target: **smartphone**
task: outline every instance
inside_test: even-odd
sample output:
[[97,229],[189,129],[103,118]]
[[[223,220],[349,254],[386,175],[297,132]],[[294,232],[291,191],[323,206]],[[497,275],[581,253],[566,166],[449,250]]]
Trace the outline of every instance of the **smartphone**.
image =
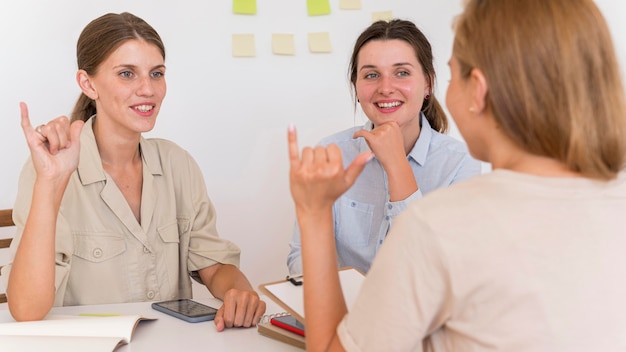
[[177,299],[167,301],[155,302],[151,305],[153,309],[157,310],[183,320],[192,323],[214,320],[217,310],[217,309],[189,299]]
[[270,319],[271,324],[285,329],[289,331],[293,332],[302,336],[305,336],[305,329],[303,324],[298,321],[291,315],[282,315],[280,316],[274,317]]

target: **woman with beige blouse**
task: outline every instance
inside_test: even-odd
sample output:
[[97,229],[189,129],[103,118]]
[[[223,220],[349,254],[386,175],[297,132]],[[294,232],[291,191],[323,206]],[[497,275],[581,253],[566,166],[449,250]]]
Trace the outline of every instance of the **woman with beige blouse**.
[[21,174],[14,214],[17,231],[12,246],[14,256],[11,263],[3,268],[2,278],[6,280],[9,309],[16,321],[43,319],[53,306],[166,300],[192,297],[191,277],[203,283],[213,295],[224,302],[215,319],[218,331],[227,327],[254,326],[265,311],[265,305],[238,267],[240,250],[236,245],[217,236],[215,210],[208,196],[200,169],[192,157],[184,150],[168,140],[143,138],[142,134],[153,129],[166,91],[164,46],[157,32],[143,20],[129,13],[115,14],[110,13],[95,19],[85,27],[78,40],[77,51],[78,69],[76,80],[82,92],[69,121],[64,115],[33,129],[25,103],[21,103],[22,127],[32,155]]

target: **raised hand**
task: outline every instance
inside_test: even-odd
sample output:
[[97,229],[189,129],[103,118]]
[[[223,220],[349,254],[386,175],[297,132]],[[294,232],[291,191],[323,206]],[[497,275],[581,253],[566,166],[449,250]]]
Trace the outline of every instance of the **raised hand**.
[[26,103],[20,103],[21,117],[21,125],[30,150],[32,160],[38,177],[53,179],[67,179],[69,176],[77,167],[79,159],[79,143],[80,133],[84,124],[84,121],[76,121],[70,125],[69,119],[65,116],[58,117],[44,125],[33,128],[30,123],[28,108]]
[[294,127],[290,127],[288,131],[288,146],[290,162],[290,185],[291,193],[297,208],[304,210],[317,210],[331,206],[337,198],[352,186],[356,179],[372,156],[370,152],[363,153],[357,156],[353,162],[344,170],[341,151],[337,145],[331,145],[324,147],[319,146],[314,148],[306,147],[302,150],[302,156],[300,156],[297,140],[297,133]]
[[404,145],[404,139],[401,128],[395,121],[389,121],[377,126],[371,131],[361,129],[355,132],[353,138],[363,137],[372,151],[376,156],[377,160],[381,163],[386,170],[394,165],[398,163],[406,162],[406,153]]

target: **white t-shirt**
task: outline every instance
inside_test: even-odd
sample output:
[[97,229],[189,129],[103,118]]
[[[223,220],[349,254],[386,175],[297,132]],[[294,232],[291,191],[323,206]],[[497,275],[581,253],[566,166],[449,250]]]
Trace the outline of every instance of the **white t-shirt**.
[[500,170],[434,192],[411,204],[398,218],[374,262],[355,304],[337,328],[341,342],[349,351],[626,351],[626,173],[614,181],[604,182],[580,178],[547,178]]

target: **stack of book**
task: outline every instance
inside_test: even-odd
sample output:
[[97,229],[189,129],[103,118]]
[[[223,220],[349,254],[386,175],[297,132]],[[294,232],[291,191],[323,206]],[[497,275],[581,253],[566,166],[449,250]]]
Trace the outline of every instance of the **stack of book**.
[[258,325],[258,332],[263,335],[289,344],[300,348],[305,349],[304,325],[299,322],[291,315],[287,313],[280,313],[278,314],[264,316],[262,320]]

